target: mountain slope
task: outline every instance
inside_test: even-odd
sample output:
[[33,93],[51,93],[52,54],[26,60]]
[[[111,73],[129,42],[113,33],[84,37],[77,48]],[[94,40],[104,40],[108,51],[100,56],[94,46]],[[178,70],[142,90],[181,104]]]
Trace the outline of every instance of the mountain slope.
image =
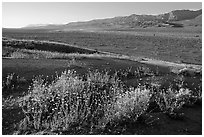
[[202,14],[202,10],[193,11],[187,10],[176,10],[169,13],[169,21],[175,21],[188,20],[193,19]]
[[195,18],[190,20],[178,21],[178,23],[180,23],[184,25],[185,26],[202,26],[202,15],[200,15]]
[[[175,25],[176,26],[177,24],[174,22],[182,23],[186,23],[185,20],[191,20],[193,21],[189,25],[193,23],[200,24],[202,24],[202,11],[201,9],[196,11],[188,10],[175,10],[168,13],[157,15],[139,15],[133,14],[129,16],[115,17],[113,18],[99,19],[83,22],[74,22],[63,25],[48,25],[44,26],[44,25],[32,27],[25,27],[22,29],[43,29],[61,31],[80,29],[80,30],[87,29],[104,29],[123,28],[131,28],[140,27],[157,26],[158,24],[165,23],[169,24],[173,26]],[[182,27],[182,24],[179,24],[178,26]]]

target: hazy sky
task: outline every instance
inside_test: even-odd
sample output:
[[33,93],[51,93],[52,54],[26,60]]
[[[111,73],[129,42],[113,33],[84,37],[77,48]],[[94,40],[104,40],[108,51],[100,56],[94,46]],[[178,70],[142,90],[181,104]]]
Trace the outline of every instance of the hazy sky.
[[2,20],[3,18],[2,25],[3,27],[12,28],[22,27],[31,24],[51,24],[49,23],[58,24],[63,24],[75,21],[84,21],[103,18],[119,16],[124,16],[134,14],[159,14],[171,11],[177,9],[191,9],[196,10],[202,8],[202,2],[179,2],[181,3],[175,2],[168,3],[166,2],[150,2],[118,3],[114,2],[112,3],[108,2],[86,3],[75,3],[67,2],[61,3],[63,2],[55,3],[51,2],[49,3],[43,2],[45,3],[39,2],[30,2],[26,3],[20,2],[15,3],[13,2],[3,2],[2,7]]

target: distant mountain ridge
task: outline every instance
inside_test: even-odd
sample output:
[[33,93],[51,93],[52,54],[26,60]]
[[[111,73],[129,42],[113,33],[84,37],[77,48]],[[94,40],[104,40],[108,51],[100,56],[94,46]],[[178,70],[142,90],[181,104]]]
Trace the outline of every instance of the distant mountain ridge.
[[157,15],[141,15],[133,14],[129,16],[122,16],[110,18],[101,19],[97,19],[89,21],[79,22],[73,22],[63,25],[55,25],[55,24],[31,26],[23,27],[23,29],[44,29],[53,30],[64,31],[72,29],[80,29],[80,30],[92,28],[104,28],[108,29],[117,28],[128,28],[143,27],[158,26],[164,24],[172,25],[173,26],[178,27],[182,27],[186,20],[192,20],[192,24],[193,23],[197,25],[202,25],[202,9],[194,11],[192,10],[175,10],[168,13],[161,14]]

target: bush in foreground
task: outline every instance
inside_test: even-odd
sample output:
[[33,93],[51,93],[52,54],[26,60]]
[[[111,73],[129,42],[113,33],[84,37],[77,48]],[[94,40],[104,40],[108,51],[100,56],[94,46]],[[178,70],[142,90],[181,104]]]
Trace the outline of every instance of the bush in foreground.
[[33,84],[28,95],[25,96],[21,104],[22,110],[26,116],[24,120],[20,123],[19,128],[20,135],[28,131],[33,132],[45,130],[60,132],[68,131],[74,128],[81,129],[86,129],[87,133],[92,132],[93,129],[104,129],[108,125],[110,125],[126,120],[136,121],[139,116],[145,112],[148,107],[150,96],[150,90],[143,87],[137,88],[123,88],[123,85],[116,75],[111,76],[107,73],[103,74],[97,71],[95,72],[91,72],[87,75],[85,80],[80,77],[73,71],[68,70],[68,71],[63,72],[61,76],[57,77],[51,84],[46,83],[43,79],[37,78],[33,80]]

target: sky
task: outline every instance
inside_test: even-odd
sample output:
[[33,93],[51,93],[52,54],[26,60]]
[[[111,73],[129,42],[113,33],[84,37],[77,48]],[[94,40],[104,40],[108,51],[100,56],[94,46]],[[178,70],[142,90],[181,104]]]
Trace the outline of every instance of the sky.
[[65,24],[71,22],[82,21],[86,21],[90,20],[95,19],[109,18],[117,16],[127,16],[133,14],[137,14],[139,15],[144,14],[148,14],[155,15],[164,13],[169,12],[173,10],[184,9],[188,9],[197,10],[202,8],[202,3],[200,2],[142,2],[95,2],[97,3],[91,2],[76,2],[78,3],[70,2],[15,2],[2,2],[2,27],[7,28],[18,28],[26,26],[32,24]]

